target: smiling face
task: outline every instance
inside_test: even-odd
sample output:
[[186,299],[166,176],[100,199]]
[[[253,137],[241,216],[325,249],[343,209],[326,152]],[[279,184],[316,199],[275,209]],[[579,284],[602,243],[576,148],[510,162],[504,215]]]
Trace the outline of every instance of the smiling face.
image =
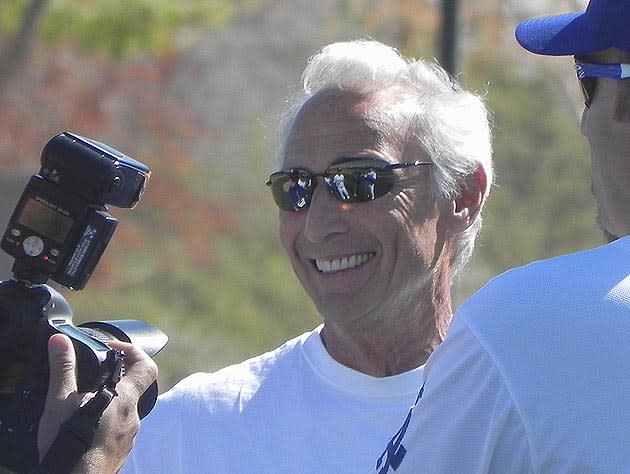
[[[344,203],[334,198],[319,176],[310,206],[298,212],[280,211],[280,237],[295,272],[325,320],[344,324],[366,317],[378,320],[409,309],[411,305],[416,304],[431,275],[445,240],[445,232],[440,224],[440,206],[428,194],[429,166],[396,171],[396,183],[389,193],[372,201],[356,203]],[[369,97],[338,91],[324,91],[311,98],[300,112],[289,134],[283,165],[284,169],[305,168],[317,174],[348,157],[372,160],[375,164],[428,160],[418,149],[404,148],[396,141],[382,136],[369,126],[364,117],[366,109],[371,103]]]

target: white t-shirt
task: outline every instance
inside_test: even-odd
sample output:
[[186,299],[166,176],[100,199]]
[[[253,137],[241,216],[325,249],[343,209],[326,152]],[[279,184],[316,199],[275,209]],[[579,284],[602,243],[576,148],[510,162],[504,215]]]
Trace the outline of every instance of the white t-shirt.
[[377,378],[353,370],[338,363],[330,357],[321,340],[320,328],[289,341],[274,351],[211,374],[197,374],[189,376],[160,398],[155,408],[143,422],[131,456],[122,471],[126,474],[237,474],[241,473],[296,474],[320,473],[349,474],[370,472],[375,455],[391,436],[391,428],[405,416],[415,399],[423,373],[423,367],[396,376]]
[[532,264],[508,272],[496,278],[463,304],[457,313],[446,339],[427,361],[423,393],[413,410],[406,431],[394,441],[394,448],[403,448],[398,457],[391,444],[382,461],[379,473],[486,474],[547,474],[580,473],[597,474],[630,473],[630,236],[601,247]]

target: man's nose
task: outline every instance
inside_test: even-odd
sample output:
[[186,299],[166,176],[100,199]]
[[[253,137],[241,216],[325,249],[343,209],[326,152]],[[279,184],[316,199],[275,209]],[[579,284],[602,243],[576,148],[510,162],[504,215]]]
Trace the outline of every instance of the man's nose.
[[351,210],[351,204],[345,203],[338,200],[332,195],[323,179],[324,178],[318,177],[318,181],[313,192],[310,204],[308,208],[304,228],[304,234],[306,238],[312,242],[325,242],[331,235],[348,232],[349,228],[348,215]]

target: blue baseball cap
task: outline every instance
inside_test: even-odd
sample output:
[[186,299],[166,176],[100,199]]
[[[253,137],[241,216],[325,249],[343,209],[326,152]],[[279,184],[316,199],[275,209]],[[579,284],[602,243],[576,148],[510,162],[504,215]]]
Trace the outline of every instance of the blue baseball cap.
[[521,46],[533,53],[552,56],[571,55],[577,56],[602,51],[613,47],[630,53],[630,0],[591,0],[585,12],[577,12],[531,19],[521,22],[516,29],[516,39]]

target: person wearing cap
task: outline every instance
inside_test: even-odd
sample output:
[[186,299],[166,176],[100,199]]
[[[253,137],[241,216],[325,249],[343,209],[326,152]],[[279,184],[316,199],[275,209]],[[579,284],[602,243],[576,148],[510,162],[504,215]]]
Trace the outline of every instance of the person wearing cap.
[[515,37],[524,48],[539,55],[574,55],[577,74],[586,97],[580,130],[588,141],[592,157],[592,189],[598,205],[598,223],[609,243],[601,247],[533,263],[498,276],[463,304],[457,311],[444,342],[427,360],[423,384],[415,405],[375,463],[375,473],[490,474],[630,473],[630,224],[630,78],[630,0],[591,0],[586,11],[529,20],[518,25]]

